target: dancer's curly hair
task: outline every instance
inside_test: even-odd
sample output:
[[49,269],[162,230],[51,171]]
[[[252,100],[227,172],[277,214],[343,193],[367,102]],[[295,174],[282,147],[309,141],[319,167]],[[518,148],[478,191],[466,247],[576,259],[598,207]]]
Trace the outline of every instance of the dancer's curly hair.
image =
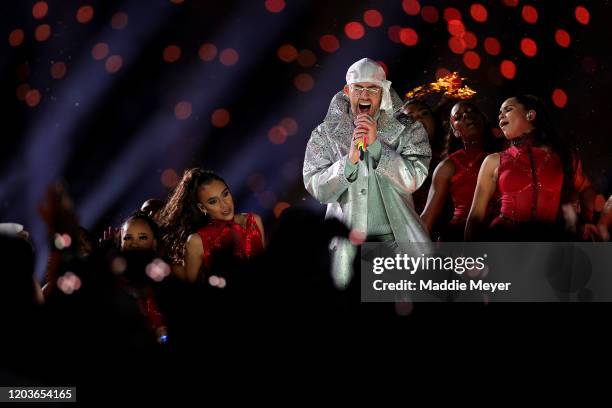
[[156,219],[163,232],[163,240],[169,255],[173,262],[179,264],[183,261],[185,246],[188,237],[204,226],[209,222],[209,217],[199,210],[197,193],[199,188],[214,181],[221,181],[227,186],[226,182],[214,172],[198,168],[193,168],[185,171],[182,178],[172,193],[166,204],[157,214]]

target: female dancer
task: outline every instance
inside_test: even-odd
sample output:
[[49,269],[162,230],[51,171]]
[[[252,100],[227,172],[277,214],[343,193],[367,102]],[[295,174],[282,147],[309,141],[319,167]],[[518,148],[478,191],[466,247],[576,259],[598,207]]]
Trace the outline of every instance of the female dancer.
[[205,270],[203,278],[209,278],[215,267],[215,257],[222,254],[229,254],[235,261],[248,259],[260,253],[264,246],[264,231],[260,216],[253,213],[235,213],[233,197],[225,181],[214,173],[196,167],[185,172],[181,180],[165,206],[158,215],[158,219],[165,232],[165,240],[169,252],[175,266],[174,271],[182,279],[193,282],[200,278],[201,268]]
[[450,120],[449,145],[453,145],[454,139],[461,141],[462,147],[453,152],[436,167],[433,176],[433,181],[429,191],[428,200],[421,217],[431,235],[443,209],[449,194],[453,202],[453,215],[448,225],[442,228],[442,240],[447,241],[462,241],[468,214],[476,186],[478,171],[487,153],[491,151],[494,138],[490,133],[485,115],[471,102],[461,101],[454,105],[451,111]]
[[[487,156],[481,167],[475,194],[466,227],[465,236],[466,240],[473,240],[479,237],[485,220],[486,209],[491,198],[497,189],[501,198],[501,206],[499,214],[490,225],[492,238],[498,240],[558,240],[560,206],[562,202],[569,202],[576,192],[581,193],[591,189],[590,181],[582,173],[582,167],[577,157],[556,133],[542,101],[537,97],[530,95],[522,95],[507,99],[501,106],[499,116],[499,125],[510,145],[506,150]],[[592,213],[592,202],[584,201],[581,212],[587,216]]]

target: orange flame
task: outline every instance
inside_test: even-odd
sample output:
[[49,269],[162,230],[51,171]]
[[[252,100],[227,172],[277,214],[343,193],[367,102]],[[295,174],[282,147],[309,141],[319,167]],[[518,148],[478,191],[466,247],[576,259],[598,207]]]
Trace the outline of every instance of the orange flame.
[[443,92],[443,95],[448,98],[464,100],[473,97],[477,92],[466,85],[463,85],[463,81],[467,78],[461,78],[457,72],[452,73],[437,80],[438,81],[419,86],[406,93],[406,99],[417,99],[422,98],[432,93]]

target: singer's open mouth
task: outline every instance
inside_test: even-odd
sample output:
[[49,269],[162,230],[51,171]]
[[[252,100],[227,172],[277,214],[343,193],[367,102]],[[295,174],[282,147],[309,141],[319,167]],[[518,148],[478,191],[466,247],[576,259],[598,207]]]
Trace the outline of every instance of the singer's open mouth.
[[359,113],[368,113],[370,112],[371,104],[372,103],[368,102],[363,101],[358,103],[358,109]]

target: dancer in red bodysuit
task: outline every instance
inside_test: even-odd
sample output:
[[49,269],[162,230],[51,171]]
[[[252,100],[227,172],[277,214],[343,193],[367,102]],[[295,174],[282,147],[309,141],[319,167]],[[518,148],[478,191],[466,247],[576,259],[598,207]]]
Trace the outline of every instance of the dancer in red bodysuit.
[[443,228],[441,239],[445,241],[462,241],[467,218],[471,205],[480,166],[488,152],[492,152],[493,138],[489,131],[486,118],[478,108],[472,102],[459,102],[452,107],[450,119],[450,132],[448,137],[461,140],[462,147],[452,153],[436,167],[429,192],[427,204],[421,216],[431,235],[449,194],[453,202],[453,216],[448,225]]
[[[490,225],[489,239],[522,241],[529,240],[558,240],[564,227],[560,221],[560,205],[564,202],[569,202],[575,192],[581,193],[591,188],[590,181],[582,173],[582,167],[578,158],[556,134],[542,102],[539,98],[529,95],[523,95],[507,99],[501,106],[499,117],[499,125],[511,145],[506,150],[487,156],[481,167],[474,198],[468,219],[465,234],[466,240],[480,240],[487,206],[496,189],[500,196],[501,206],[499,214]],[[582,205],[584,214],[592,214],[592,203],[587,200]]]
[[160,224],[165,231],[165,240],[174,264],[173,271],[182,279],[193,282],[200,278],[209,278],[215,266],[213,260],[228,256],[235,260],[247,260],[262,251],[264,244],[263,224],[259,215],[252,213],[235,214],[233,198],[225,181],[215,173],[196,168],[186,171],[174,192],[158,216]]

